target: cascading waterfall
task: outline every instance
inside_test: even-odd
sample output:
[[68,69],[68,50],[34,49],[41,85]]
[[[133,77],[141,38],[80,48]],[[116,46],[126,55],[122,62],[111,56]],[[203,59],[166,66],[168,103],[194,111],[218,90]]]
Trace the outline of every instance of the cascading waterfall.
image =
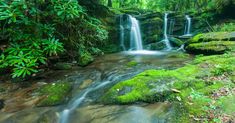
[[165,13],[164,20],[164,39],[162,41],[165,43],[166,47],[167,50],[171,50],[172,48],[172,47],[168,38],[167,31],[168,33],[168,13]]
[[143,47],[141,33],[140,28],[138,20],[130,15],[129,14],[129,18],[131,23],[131,29],[130,44],[130,50],[135,50],[140,51],[138,50],[143,50]]
[[187,24],[185,28],[185,32],[184,35],[187,36],[191,36],[191,22],[192,24],[191,19],[189,15],[186,15],[185,17],[187,21]]
[[172,35],[174,30],[175,20],[173,19],[171,19],[170,22],[169,34]]
[[120,45],[125,52],[126,50],[126,48],[124,42],[125,41],[124,38],[125,34],[125,30],[123,24],[123,16],[120,16],[120,22],[119,26],[120,30]]

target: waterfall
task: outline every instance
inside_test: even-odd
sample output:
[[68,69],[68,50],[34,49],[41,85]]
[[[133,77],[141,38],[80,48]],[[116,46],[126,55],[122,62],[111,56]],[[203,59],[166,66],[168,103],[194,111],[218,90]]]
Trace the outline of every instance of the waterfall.
[[[136,51],[144,50],[143,49],[142,39],[141,35],[140,26],[138,20],[130,15],[122,15],[120,16],[119,29],[120,30],[119,35],[120,45],[123,50],[126,51],[127,47],[125,46],[126,42],[126,35],[127,37],[130,31],[130,38],[129,45],[130,43],[129,50]],[[129,31],[129,32],[127,31],[128,29]]]
[[186,15],[185,17],[187,21],[187,26],[186,24],[184,35],[189,36],[191,35],[191,19],[189,15]]
[[142,40],[140,28],[138,20],[130,15],[129,14],[129,18],[131,23],[131,29],[130,44],[130,50],[135,50],[140,51],[138,50],[143,50]]
[[165,13],[164,20],[164,39],[162,41],[165,43],[167,50],[171,50],[172,48],[172,47],[169,41],[167,33],[168,31],[168,13]]
[[169,33],[168,34],[172,35],[174,30],[175,20],[173,19],[170,20]]
[[120,16],[120,21],[119,25],[120,31],[120,45],[125,52],[126,50],[126,48],[124,42],[125,38],[124,40],[125,32],[125,30],[123,24],[124,26],[123,21],[123,16]]

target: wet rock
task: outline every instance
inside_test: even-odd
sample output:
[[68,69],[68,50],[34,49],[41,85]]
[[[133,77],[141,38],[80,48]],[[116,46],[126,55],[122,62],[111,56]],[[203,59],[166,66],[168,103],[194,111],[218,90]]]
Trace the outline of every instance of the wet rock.
[[3,99],[2,99],[0,99],[0,111],[3,107],[4,109],[4,104],[5,106],[4,101]]
[[133,60],[133,61],[128,62],[127,65],[129,67],[133,67],[138,65],[138,62]]
[[72,64],[71,63],[67,63],[59,62],[60,63],[56,63],[54,66],[54,69],[59,70],[67,70],[72,69]]
[[94,80],[88,79],[86,81],[85,79],[79,87],[79,89],[83,89],[88,87],[93,81]]
[[[210,88],[211,84],[207,83],[208,80],[200,80],[204,76],[210,76],[216,73],[220,72],[220,76],[227,72],[230,72],[234,67],[235,60],[232,55],[228,56],[224,55],[225,56],[219,56],[209,57],[211,56],[196,59],[195,62],[197,64],[189,64],[183,67],[177,69],[169,70],[147,70],[137,75],[130,79],[120,82],[107,91],[101,99],[104,103],[123,104],[128,104],[138,102],[147,102],[164,101],[168,99],[172,99],[173,97],[177,96],[175,92],[171,89],[177,89],[183,95],[178,99],[182,100],[186,98],[188,94],[193,90],[188,88],[200,89],[207,88],[203,90],[206,94],[213,91],[213,89],[217,89],[221,87],[225,81],[231,81],[229,80],[222,80],[218,83],[214,83],[213,88]],[[211,66],[202,67],[205,61],[212,64]],[[212,65],[220,66],[218,69],[214,68]]]
[[185,43],[181,40],[177,38],[172,37],[170,38],[169,39],[173,47],[179,47]]
[[149,44],[145,46],[145,49],[152,50],[163,50],[165,47],[165,43],[163,41],[159,41],[161,42],[153,43]]
[[66,82],[60,82],[58,83],[53,83],[42,86],[41,88],[35,91],[35,93],[39,96],[43,97],[37,105],[38,106],[51,106],[63,104],[68,98],[70,94],[72,87],[70,83]]
[[128,86],[126,86],[121,89],[122,90],[117,89],[118,93],[119,96],[124,95],[127,93],[131,92],[132,91],[132,87]]

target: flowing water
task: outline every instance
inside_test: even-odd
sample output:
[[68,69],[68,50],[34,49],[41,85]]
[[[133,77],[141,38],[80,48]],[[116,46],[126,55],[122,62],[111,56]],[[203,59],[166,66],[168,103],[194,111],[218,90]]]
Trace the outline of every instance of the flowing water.
[[124,38],[125,34],[125,31],[123,23],[123,15],[121,15],[120,18],[119,29],[120,27],[120,45],[123,51],[126,51],[125,41],[124,43],[125,40]]
[[[98,57],[95,62],[88,66],[84,68],[76,68],[72,71],[67,71],[65,78],[60,81],[67,81],[72,82],[74,86],[71,100],[67,104],[59,106],[51,107],[38,108],[28,109],[14,113],[6,113],[0,114],[0,123],[39,123],[43,122],[52,123],[164,123],[168,121],[171,117],[172,107],[171,109],[171,104],[162,102],[163,103],[148,104],[142,103],[131,105],[106,105],[102,104],[99,100],[106,91],[110,88],[117,83],[132,77],[137,74],[145,70],[150,69],[175,69],[187,63],[192,58],[177,57],[178,53],[160,52],[150,52],[150,51],[145,54],[140,53],[131,51],[127,51],[121,53],[111,54]],[[137,63],[135,66],[128,66],[128,63],[133,61]]]
[[172,19],[170,20],[169,33],[171,35],[172,35],[174,30],[175,21],[176,20]]
[[131,48],[129,49],[134,50],[138,50],[136,51],[141,50],[143,50],[142,38],[139,24],[138,20],[130,15],[129,14],[129,18],[131,22],[131,34],[130,38],[131,38],[130,40]]
[[170,14],[166,13],[165,12],[164,19],[164,39],[162,41],[165,43],[166,47],[167,52],[168,51],[172,50],[172,47],[169,40],[167,32],[168,32],[168,15]]
[[191,32],[191,24],[192,26],[191,22],[192,23],[191,19],[189,15],[186,15],[185,17],[187,21],[186,24],[185,29],[184,36],[191,36],[192,35]]

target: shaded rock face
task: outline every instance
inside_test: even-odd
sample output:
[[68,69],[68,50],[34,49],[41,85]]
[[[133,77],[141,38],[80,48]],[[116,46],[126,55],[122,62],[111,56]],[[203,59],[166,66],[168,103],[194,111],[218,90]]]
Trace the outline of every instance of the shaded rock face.
[[185,48],[187,52],[194,54],[203,54],[207,55],[216,54],[222,54],[228,51],[232,51],[235,50],[235,32],[211,32],[213,33],[209,33],[199,34],[195,36],[187,42],[186,46]]
[[67,70],[72,69],[72,64],[68,63],[59,62],[57,63],[53,66],[54,69],[59,70]]
[[144,45],[149,44],[155,42],[162,39],[161,38],[161,37],[163,33],[162,31],[163,25],[164,23],[162,17],[164,16],[160,13],[151,13],[143,15],[136,17],[140,20],[141,30],[143,34],[143,43]]
[[4,109],[4,104],[5,106],[4,101],[5,100],[0,99],[0,111],[3,107]]

